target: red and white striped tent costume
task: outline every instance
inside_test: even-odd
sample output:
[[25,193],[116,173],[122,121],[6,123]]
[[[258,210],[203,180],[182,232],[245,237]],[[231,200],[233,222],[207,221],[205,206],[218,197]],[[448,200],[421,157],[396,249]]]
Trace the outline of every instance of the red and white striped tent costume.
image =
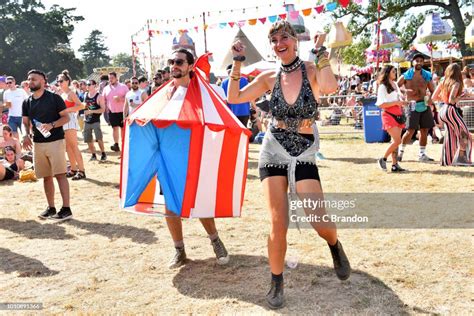
[[167,209],[179,216],[204,218],[240,216],[244,195],[247,171],[249,132],[233,114],[227,106],[225,101],[213,90],[208,81],[210,68],[207,53],[197,60],[193,69],[194,73],[187,88],[179,87],[175,88],[172,81],[165,84],[156,91],[139,107],[130,116],[125,123],[124,139],[121,169],[120,189],[121,207],[135,212],[154,213],[152,207],[160,203],[163,194]]

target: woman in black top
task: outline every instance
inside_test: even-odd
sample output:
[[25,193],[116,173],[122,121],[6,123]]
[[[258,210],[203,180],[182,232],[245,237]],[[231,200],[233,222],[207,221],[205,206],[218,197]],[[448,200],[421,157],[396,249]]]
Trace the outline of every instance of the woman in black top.
[[[245,59],[245,48],[239,40],[232,47],[234,60],[228,94],[228,103],[241,103],[256,99],[271,89],[270,110],[274,119],[265,136],[260,156],[259,169],[265,196],[271,217],[271,231],[268,240],[268,250],[272,279],[271,289],[266,297],[269,307],[273,309],[281,308],[284,304],[283,287],[283,270],[287,244],[286,237],[288,226],[288,201],[287,192],[301,194],[311,194],[315,196],[322,196],[322,190],[315,158],[319,142],[314,119],[317,108],[317,101],[320,93],[326,94],[333,93],[337,88],[337,82],[329,64],[327,54],[322,46],[326,35],[316,35],[314,52],[316,57],[314,62],[303,62],[297,55],[297,34],[288,21],[280,21],[272,25],[269,34],[269,39],[274,52],[281,61],[280,71],[272,70],[260,74],[247,86],[240,91],[239,84],[241,62]],[[347,279],[350,274],[350,265],[338,240],[336,228],[333,223],[320,224],[311,223],[319,235],[327,241],[331,250],[337,276],[341,279]],[[318,214],[325,213],[324,208],[318,208]]]

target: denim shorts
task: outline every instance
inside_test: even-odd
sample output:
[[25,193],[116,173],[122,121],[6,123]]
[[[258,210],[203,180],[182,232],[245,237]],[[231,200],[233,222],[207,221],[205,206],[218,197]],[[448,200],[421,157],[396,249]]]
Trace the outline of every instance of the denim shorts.
[[12,132],[17,133],[22,130],[21,125],[22,127],[22,117],[20,117],[10,116],[8,119],[8,124],[12,130]]

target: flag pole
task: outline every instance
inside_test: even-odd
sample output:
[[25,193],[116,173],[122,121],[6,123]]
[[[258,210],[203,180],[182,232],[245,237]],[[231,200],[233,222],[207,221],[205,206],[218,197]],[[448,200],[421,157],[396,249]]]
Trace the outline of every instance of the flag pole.
[[381,7],[380,0],[378,0],[377,3],[377,14],[378,18],[377,25],[377,39],[376,56],[377,60],[376,61],[376,74],[378,74],[379,70],[379,57],[380,39],[380,15]]
[[132,70],[133,76],[136,76],[136,62],[135,51],[135,47],[133,38],[133,34],[131,37],[132,51]]
[[207,47],[207,38],[206,27],[207,29],[205,17],[205,12],[203,12],[203,22],[204,38],[204,49],[206,54],[208,52]]
[[153,76],[154,73],[153,68],[152,54],[151,39],[152,36],[151,35],[150,28],[149,19],[147,19],[147,24],[148,38],[149,46],[150,64],[150,79],[152,75]]

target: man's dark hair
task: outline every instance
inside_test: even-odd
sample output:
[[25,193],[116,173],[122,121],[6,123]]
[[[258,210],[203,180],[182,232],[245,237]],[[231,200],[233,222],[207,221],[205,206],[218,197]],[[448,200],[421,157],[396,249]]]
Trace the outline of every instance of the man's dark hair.
[[30,70],[27,74],[29,76],[31,74],[35,74],[39,75],[43,77],[45,81],[47,81],[47,77],[45,73],[42,71],[35,69]]
[[16,82],[15,78],[12,76],[7,76],[6,78],[7,82],[8,80],[12,80]]
[[100,77],[100,81],[108,81],[109,80],[109,76],[107,75],[103,75],[101,76]]
[[138,79],[138,82],[141,83],[148,81],[146,80],[148,79],[144,76],[140,76]]
[[186,55],[186,60],[189,65],[195,64],[194,63],[194,55],[188,50],[184,48],[180,48],[174,51],[173,50],[173,54],[178,53],[182,53]]
[[109,77],[111,75],[117,78],[117,73],[113,71],[114,72],[109,72]]
[[130,79],[130,81],[137,80],[139,79],[135,76],[132,76]]

